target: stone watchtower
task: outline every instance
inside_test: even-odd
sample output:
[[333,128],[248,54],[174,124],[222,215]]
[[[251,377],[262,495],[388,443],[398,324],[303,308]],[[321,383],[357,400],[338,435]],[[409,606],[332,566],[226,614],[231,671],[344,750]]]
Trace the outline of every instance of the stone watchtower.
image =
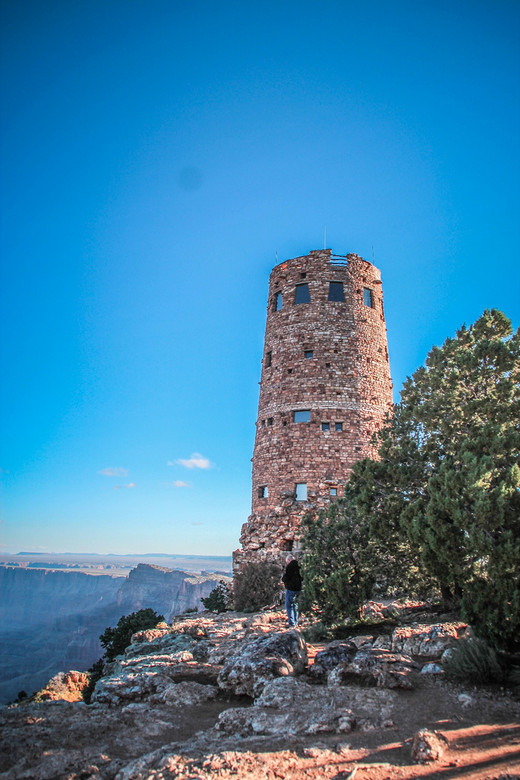
[[252,561],[279,560],[289,551],[299,551],[299,529],[302,516],[310,510],[321,508],[342,495],[351,467],[357,460],[374,454],[371,438],[391,410],[392,393],[380,271],[356,254],[333,255],[328,248],[279,263],[273,270],[270,278],[266,328],[252,474],[252,513],[242,529],[240,541],[243,548],[234,552],[234,569]]

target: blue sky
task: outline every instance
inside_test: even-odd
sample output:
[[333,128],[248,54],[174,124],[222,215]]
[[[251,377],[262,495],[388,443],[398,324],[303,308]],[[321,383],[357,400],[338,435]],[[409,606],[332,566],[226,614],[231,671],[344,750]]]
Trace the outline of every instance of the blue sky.
[[22,550],[228,554],[237,547],[240,528],[250,511],[250,476],[269,271],[276,262],[323,246],[324,225],[334,253],[359,253],[382,269],[392,374],[397,396],[404,379],[423,363],[428,350],[491,307],[502,309],[519,326],[520,151],[520,6],[515,0],[395,2],[206,2],[90,0],[2,3],[2,389],[2,550]]

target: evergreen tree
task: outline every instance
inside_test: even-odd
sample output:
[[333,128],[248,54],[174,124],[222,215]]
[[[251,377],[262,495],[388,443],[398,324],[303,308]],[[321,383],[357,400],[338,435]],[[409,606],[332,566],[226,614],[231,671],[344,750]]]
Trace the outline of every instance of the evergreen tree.
[[143,609],[120,618],[115,628],[108,627],[100,637],[100,643],[105,649],[104,658],[108,661],[112,661],[118,655],[122,654],[129,645],[133,634],[139,631],[153,628],[160,622],[164,620],[163,616],[158,614],[150,608]]
[[218,585],[213,589],[207,597],[201,598],[201,601],[205,608],[213,612],[221,613],[232,608],[232,604],[231,583],[224,580],[220,580]]
[[520,628],[520,330],[513,334],[510,321],[499,310],[486,311],[470,328],[462,327],[453,338],[431,351],[426,362],[405,384],[391,423],[380,435],[379,462],[363,461],[355,466],[351,480],[360,511],[370,520],[371,532],[381,539],[403,533],[419,556],[423,569],[437,580],[445,597],[462,598],[463,609],[478,632],[505,648],[517,647]]
[[265,561],[267,562],[250,562],[235,574],[233,582],[233,598],[234,608],[238,611],[254,612],[262,609],[277,602],[280,592],[280,581],[282,573],[280,568],[276,563]]
[[368,525],[360,520],[354,502],[349,497],[337,500],[326,510],[322,510],[315,516],[309,514],[302,519],[302,546],[305,551],[303,562],[303,608],[314,605],[320,609],[323,622],[328,625],[345,617],[357,615],[364,600],[369,597],[375,583],[375,570],[371,564],[373,556],[371,546],[367,545]]

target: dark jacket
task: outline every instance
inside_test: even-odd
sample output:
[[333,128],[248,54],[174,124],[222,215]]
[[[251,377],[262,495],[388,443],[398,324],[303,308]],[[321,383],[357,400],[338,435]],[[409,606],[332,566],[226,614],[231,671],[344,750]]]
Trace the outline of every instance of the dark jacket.
[[293,559],[287,566],[284,574],[282,580],[286,589],[293,591],[300,591],[302,587],[302,579],[297,561]]

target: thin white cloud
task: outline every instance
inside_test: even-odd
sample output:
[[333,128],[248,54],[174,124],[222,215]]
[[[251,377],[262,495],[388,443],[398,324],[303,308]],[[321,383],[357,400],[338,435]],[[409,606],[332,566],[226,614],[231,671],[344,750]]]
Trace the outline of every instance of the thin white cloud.
[[130,489],[136,487],[136,484],[134,483],[129,483],[125,485],[117,485],[113,486],[114,491],[115,490],[124,489]]
[[126,476],[128,473],[128,469],[121,467],[107,467],[97,472],[98,474],[106,476],[115,476],[117,477],[122,476]]
[[202,526],[204,523],[201,521],[194,521],[190,524],[193,526]]
[[193,453],[189,459],[178,459],[173,463],[168,461],[168,465],[175,465],[177,464],[189,469],[200,469],[204,470],[211,469],[214,464],[208,459],[199,453]]
[[172,487],[183,488],[191,487],[191,484],[187,482],[181,480],[177,480],[171,483]]

